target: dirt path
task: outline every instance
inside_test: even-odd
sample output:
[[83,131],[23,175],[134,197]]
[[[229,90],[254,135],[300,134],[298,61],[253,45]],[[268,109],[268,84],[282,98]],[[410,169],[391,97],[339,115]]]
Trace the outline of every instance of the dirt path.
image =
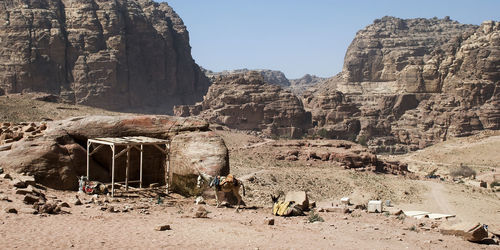
[[430,199],[433,199],[435,203],[440,210],[435,212],[439,212],[447,214],[455,214],[455,210],[451,207],[448,198],[448,194],[446,193],[444,185],[440,183],[433,182],[427,181],[426,183],[430,190],[431,191],[427,194],[430,196]]

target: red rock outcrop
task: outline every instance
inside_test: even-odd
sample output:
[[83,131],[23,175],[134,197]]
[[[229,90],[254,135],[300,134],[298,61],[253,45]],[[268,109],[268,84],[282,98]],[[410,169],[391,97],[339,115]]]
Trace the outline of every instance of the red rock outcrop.
[[286,91],[275,85],[267,84],[259,72],[252,71],[244,74],[239,74],[224,76],[220,76],[215,79],[203,101],[193,106],[178,106],[174,108],[174,113],[179,116],[184,116],[197,115],[207,120],[212,123],[222,124],[235,129],[262,131],[269,135],[275,135],[295,138],[303,135],[311,125],[311,118],[310,114],[304,110],[302,101],[290,92]]
[[381,173],[388,173],[400,175],[405,175],[410,173],[407,165],[397,162],[389,162],[377,159],[377,156],[370,152],[367,148],[355,143],[349,141],[333,140],[296,140],[284,142],[276,142],[271,145],[274,147],[283,148],[283,152],[275,157],[279,160],[296,161],[300,160],[305,161],[332,161],[340,163],[346,169],[353,169],[359,171],[371,171]]
[[[140,136],[153,137],[163,139],[171,139],[171,175],[176,176],[182,176],[191,183],[196,183],[196,177],[193,173],[200,171],[207,174],[212,174],[216,172],[229,172],[227,149],[222,139],[210,132],[195,132],[208,130],[208,124],[202,120],[191,118],[184,118],[165,116],[90,116],[58,121],[48,122],[46,129],[41,137],[25,139],[11,143],[11,149],[0,152],[0,166],[7,170],[35,176],[37,182],[51,188],[75,190],[78,186],[77,176],[86,175],[86,147],[87,139],[103,137]],[[164,166],[166,158],[160,151],[151,146],[145,146],[144,159],[144,182],[149,183],[165,183],[166,170]],[[110,183],[111,159],[111,149],[105,146],[90,158],[91,178]],[[139,178],[139,154],[138,150],[131,150],[130,179],[135,180]],[[117,167],[115,176],[119,181],[125,177],[124,167]],[[125,157],[119,157],[116,162],[116,166],[125,166]],[[183,142],[188,138],[197,146],[194,148],[190,147],[193,143],[178,143]],[[188,163],[178,159],[191,159]]]
[[111,0],[107,1],[95,0],[38,0],[6,0],[0,6],[0,15],[3,21],[0,27],[0,93],[43,92],[54,94],[66,102],[93,106],[115,110],[136,110],[148,112],[169,112],[174,104],[191,104],[201,100],[209,85],[208,79],[203,75],[191,56],[188,32],[179,16],[165,3],[159,3],[149,0]]

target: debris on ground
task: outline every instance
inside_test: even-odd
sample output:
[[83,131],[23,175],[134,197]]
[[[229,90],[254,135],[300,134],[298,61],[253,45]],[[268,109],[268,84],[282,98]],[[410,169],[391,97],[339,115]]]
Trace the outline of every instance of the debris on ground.
[[445,224],[441,225],[440,232],[444,235],[452,235],[461,237],[465,240],[473,242],[478,242],[488,237],[487,226],[480,223],[461,222],[457,224],[451,225]]
[[305,191],[290,191],[289,193],[288,191],[285,197],[285,202],[292,202],[301,209],[301,210],[306,211],[309,209],[309,202],[308,197]]
[[208,218],[208,213],[210,212],[203,207],[201,206],[199,207],[198,208],[196,212],[195,212],[193,217],[196,218]]
[[165,225],[159,225],[155,227],[155,230],[158,231],[164,231],[171,230],[171,226],[167,224]]

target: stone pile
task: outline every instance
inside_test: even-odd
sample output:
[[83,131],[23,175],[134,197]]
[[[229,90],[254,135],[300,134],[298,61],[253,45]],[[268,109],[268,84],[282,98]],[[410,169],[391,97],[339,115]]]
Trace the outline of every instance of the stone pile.
[[9,186],[12,191],[12,197],[2,196],[0,200],[15,204],[19,204],[20,203],[13,200],[18,200],[23,203],[22,207],[7,206],[4,210],[8,213],[40,214],[54,214],[69,213],[68,208],[70,208],[69,204],[60,200],[55,197],[48,197],[45,193],[46,188],[36,183],[34,176],[18,175],[2,174],[0,177],[0,181],[10,181]]
[[[7,144],[23,140],[32,140],[39,137],[43,136],[44,131],[47,129],[46,123],[19,123],[17,124],[5,122],[0,124],[0,145]],[[0,146],[0,151],[2,151],[2,147]]]

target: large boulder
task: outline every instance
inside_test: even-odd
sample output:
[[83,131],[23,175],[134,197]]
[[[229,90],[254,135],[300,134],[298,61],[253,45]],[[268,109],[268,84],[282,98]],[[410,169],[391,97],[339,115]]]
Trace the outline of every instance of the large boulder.
[[[89,116],[47,123],[47,129],[42,137],[14,142],[11,150],[0,152],[0,167],[21,173],[25,173],[35,176],[37,182],[55,189],[76,190],[78,186],[77,177],[86,174],[86,147],[87,139],[102,137],[145,136],[176,141],[177,136],[183,138],[188,134],[194,131],[208,131],[208,124],[204,121],[199,119],[164,116],[119,116],[115,117],[101,116]],[[166,178],[166,156],[152,146],[145,146],[144,159],[144,183],[165,183]],[[111,148],[105,145],[91,157],[90,166],[90,173],[91,179],[107,182],[111,181]],[[213,174],[209,171],[228,171],[227,150],[222,141],[213,134],[194,133],[200,137],[207,136],[212,139],[200,139],[196,141],[199,150],[207,148],[221,154],[220,160],[225,162],[205,168],[200,169],[208,174]],[[138,150],[131,150],[130,179],[139,179],[139,154]],[[188,163],[180,165],[174,163],[170,164],[172,172],[180,175],[194,172],[185,171],[188,167],[199,170],[198,165]],[[116,162],[116,171],[115,178],[122,181],[125,175],[124,170],[126,157],[119,157]],[[181,157],[184,151],[177,149],[184,145],[174,142],[171,148],[171,154],[181,154],[170,158]],[[197,157],[204,159],[203,153],[199,153]],[[214,153],[206,157],[213,157]],[[220,142],[214,144],[214,140]],[[122,150],[118,147],[117,152]]]
[[216,175],[226,176],[229,172],[228,150],[223,140],[213,132],[198,132],[194,133],[183,134],[173,137],[171,144],[171,157],[170,162],[172,169],[170,175],[172,183],[171,187],[174,192],[189,195],[195,195],[200,193],[196,185],[197,177],[202,173],[212,176],[218,176]]

